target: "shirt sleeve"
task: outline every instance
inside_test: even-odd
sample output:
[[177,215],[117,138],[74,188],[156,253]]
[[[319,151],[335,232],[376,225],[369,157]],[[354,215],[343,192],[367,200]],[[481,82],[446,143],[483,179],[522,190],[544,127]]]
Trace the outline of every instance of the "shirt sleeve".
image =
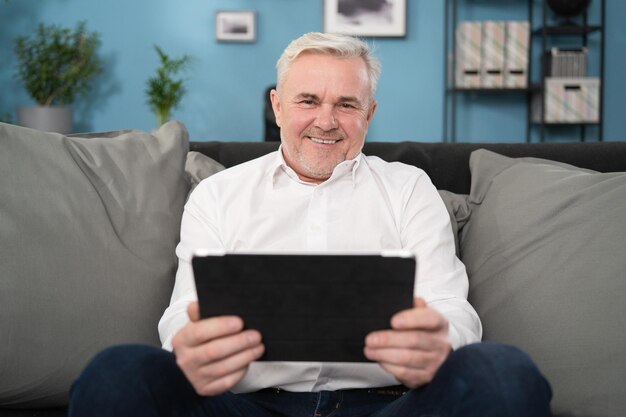
[[164,349],[172,350],[171,339],[189,320],[186,307],[197,298],[191,262],[192,256],[197,249],[222,249],[223,245],[218,235],[216,201],[207,184],[201,183],[193,192],[185,206],[181,223],[180,241],[176,249],[178,264],[174,287],[169,306],[165,311],[158,324],[159,335]]
[[444,315],[449,322],[449,339],[454,349],[469,343],[480,341],[482,334],[482,327],[477,313],[467,300],[469,285],[465,267],[456,255],[454,239],[449,216],[442,199],[433,184],[425,173],[421,173],[413,183],[408,183],[404,193],[405,204],[401,221],[401,237],[404,247],[415,253],[417,262],[415,295],[424,298],[430,306]]

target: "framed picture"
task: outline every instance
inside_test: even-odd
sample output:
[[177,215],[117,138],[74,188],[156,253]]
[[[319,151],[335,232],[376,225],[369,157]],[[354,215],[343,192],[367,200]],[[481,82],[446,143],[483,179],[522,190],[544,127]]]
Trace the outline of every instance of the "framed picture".
[[256,39],[256,12],[253,10],[240,10],[236,11],[217,11],[215,17],[216,38],[218,41],[231,42],[254,42]]
[[383,37],[402,37],[406,35],[406,0],[324,0],[324,32],[346,34],[360,36]]

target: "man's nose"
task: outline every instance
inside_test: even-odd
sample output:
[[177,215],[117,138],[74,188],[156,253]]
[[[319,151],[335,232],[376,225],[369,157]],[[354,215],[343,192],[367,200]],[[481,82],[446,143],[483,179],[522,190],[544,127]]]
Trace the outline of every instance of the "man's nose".
[[331,130],[337,128],[337,121],[335,115],[335,109],[333,105],[327,104],[323,104],[319,106],[318,113],[316,119],[316,126],[325,131]]

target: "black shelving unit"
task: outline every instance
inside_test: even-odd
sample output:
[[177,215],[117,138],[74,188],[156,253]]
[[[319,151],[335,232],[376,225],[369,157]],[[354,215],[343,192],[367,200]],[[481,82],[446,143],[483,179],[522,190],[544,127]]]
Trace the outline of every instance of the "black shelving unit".
[[[561,24],[553,24],[548,21],[549,10],[547,0],[541,0],[541,19],[540,26],[531,31],[532,36],[539,39],[541,47],[540,52],[543,59],[548,50],[548,41],[560,37],[566,37],[578,40],[581,47],[588,47],[589,35],[596,33],[600,33],[599,50],[599,71],[598,122],[590,123],[583,122],[567,123],[545,123],[545,108],[543,98],[546,87],[546,78],[545,69],[542,62],[538,83],[533,87],[533,91],[541,95],[541,117],[538,123],[532,121],[532,99],[528,100],[528,116],[527,143],[532,140],[532,126],[539,125],[539,141],[544,143],[547,126],[578,126],[580,141],[587,141],[587,126],[593,125],[597,126],[597,141],[603,141],[603,111],[605,43],[605,0],[593,0],[589,7],[599,7],[600,17],[599,24],[589,24],[588,8],[584,10],[577,22],[569,22]],[[529,21],[534,23],[533,14],[533,1],[529,0]],[[529,68],[529,81],[532,73]]]
[[[469,93],[499,95],[521,94],[525,99],[527,106],[526,141],[531,142],[533,138],[533,127],[539,126],[539,141],[544,142],[547,126],[578,126],[580,130],[580,141],[586,141],[586,127],[590,124],[598,125],[598,140],[603,141],[603,114],[605,35],[605,0],[592,0],[590,7],[600,5],[600,24],[590,24],[588,18],[588,10],[584,11],[579,19],[580,23],[570,24],[551,24],[548,19],[550,13],[546,0],[527,0],[527,16],[521,16],[520,20],[526,19],[530,25],[528,53],[528,88],[457,88],[456,83],[456,28],[459,22],[458,15],[458,3],[462,2],[469,7],[472,0],[446,0],[444,8],[444,67],[446,71],[444,78],[443,141],[456,142],[457,95]],[[544,95],[546,75],[541,61],[539,75],[535,75],[533,69],[536,43],[540,44],[539,59],[542,60],[548,49],[548,41],[560,37],[571,37],[579,39],[583,47],[588,47],[589,35],[596,32],[600,33],[599,52],[599,119],[599,123],[545,123]],[[539,122],[534,122],[532,115],[533,94],[540,94],[541,117]],[[540,18],[536,18],[534,10],[539,5],[541,9]],[[497,0],[493,0],[495,5]]]

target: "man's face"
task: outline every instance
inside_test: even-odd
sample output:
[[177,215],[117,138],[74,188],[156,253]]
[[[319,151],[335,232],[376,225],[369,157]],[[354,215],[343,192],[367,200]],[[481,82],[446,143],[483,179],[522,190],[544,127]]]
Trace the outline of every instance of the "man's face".
[[337,165],[345,160],[353,159],[362,149],[369,124],[377,105],[369,99],[370,86],[365,62],[360,58],[345,59],[323,54],[305,53],[293,61],[280,87],[280,93],[272,91],[271,98],[277,124],[280,128],[285,161],[298,175],[303,181],[319,183],[328,179]]

